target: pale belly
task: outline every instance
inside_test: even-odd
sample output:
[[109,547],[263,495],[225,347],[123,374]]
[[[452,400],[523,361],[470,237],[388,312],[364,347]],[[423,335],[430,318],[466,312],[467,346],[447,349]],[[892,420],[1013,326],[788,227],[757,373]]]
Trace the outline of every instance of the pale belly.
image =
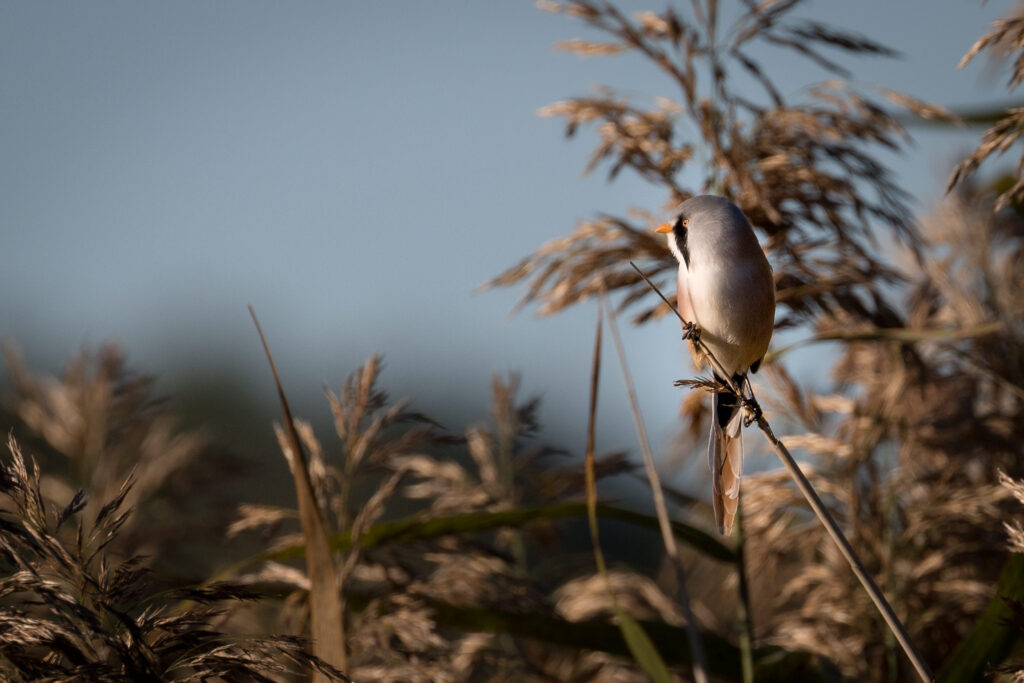
[[680,285],[685,278],[689,296],[689,303],[694,320],[701,329],[701,340],[707,346],[730,375],[747,371],[752,364],[762,358],[768,347],[773,330],[775,301],[773,281],[770,270],[766,264],[753,264],[741,269],[732,268],[728,273],[696,270],[680,276]]

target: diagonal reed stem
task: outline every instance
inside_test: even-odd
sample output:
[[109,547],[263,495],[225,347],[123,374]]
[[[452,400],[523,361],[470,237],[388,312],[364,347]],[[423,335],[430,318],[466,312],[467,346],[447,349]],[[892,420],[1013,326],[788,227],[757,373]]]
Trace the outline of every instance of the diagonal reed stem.
[[789,451],[775,435],[766,419],[762,415],[757,419],[757,424],[768,440],[813,510],[835,543],[877,608],[923,681],[933,681],[934,677],[891,607],[852,547]]
[[686,586],[684,568],[673,533],[662,489],[629,369],[618,329],[614,307],[605,305],[603,290],[599,298],[599,305],[606,310],[608,324],[623,374],[632,414],[637,432],[649,485],[653,494],[653,499],[666,553],[669,557],[675,571],[680,603],[685,616],[687,637],[692,657],[694,683],[707,683],[707,663],[702,641],[699,634]]
[[[934,677],[910,638],[899,619],[858,556],[789,451],[775,435],[763,414],[758,414],[756,421],[819,520],[833,540],[901,646],[921,679],[927,682],[933,681]],[[712,366],[742,401],[744,396],[739,390],[708,348],[698,339],[695,343],[707,357]],[[629,263],[669,307],[684,325],[690,324],[635,264]]]

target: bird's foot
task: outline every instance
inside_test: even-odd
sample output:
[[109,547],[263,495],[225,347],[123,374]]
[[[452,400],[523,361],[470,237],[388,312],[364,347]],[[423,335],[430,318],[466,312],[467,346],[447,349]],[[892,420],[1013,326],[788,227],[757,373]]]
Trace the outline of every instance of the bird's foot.
[[756,399],[751,397],[743,399],[744,405],[747,409],[744,415],[743,421],[744,427],[748,427],[752,424],[761,420],[763,413]]
[[700,329],[694,322],[685,322],[683,329],[682,341],[690,340],[696,343],[700,341]]

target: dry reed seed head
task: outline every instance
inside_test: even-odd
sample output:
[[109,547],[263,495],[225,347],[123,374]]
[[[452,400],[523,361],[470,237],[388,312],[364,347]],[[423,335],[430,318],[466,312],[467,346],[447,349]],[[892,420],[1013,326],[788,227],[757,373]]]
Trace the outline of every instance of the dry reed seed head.
[[303,546],[305,542],[305,537],[301,532],[281,533],[274,537],[267,547],[267,552],[274,553]]
[[[919,239],[906,206],[907,198],[870,150],[899,148],[907,141],[904,129],[884,107],[839,80],[808,90],[809,102],[785,103],[765,73],[740,48],[755,39],[786,48],[840,73],[842,69],[818,50],[823,47],[853,54],[894,55],[876,42],[793,17],[794,3],[749,5],[729,35],[718,38],[715,51],[708,36],[712,19],[699,10],[689,19],[670,11],[663,14],[639,13],[632,22],[611,5],[583,2],[558,6],[614,39],[597,50],[591,40],[567,45],[588,54],[615,52],[608,45],[641,52],[680,86],[685,100],[677,106],[640,107],[606,89],[596,96],[566,100],[540,110],[542,116],[564,116],[569,136],[588,123],[596,124],[599,140],[587,170],[607,161],[611,176],[628,167],[680,199],[712,188],[731,197],[768,236],[780,276],[779,301],[789,310],[784,324],[813,321],[820,312],[845,311],[874,322],[883,312],[879,286],[897,275],[869,249],[877,231],[886,230],[916,249]],[[521,305],[536,301],[543,316],[595,295],[603,281],[609,291],[622,291],[626,305],[648,300],[646,288],[623,264],[631,260],[655,262],[658,272],[675,267],[662,242],[621,220],[617,231],[608,230],[612,219],[583,223],[571,237],[550,243],[490,282],[488,286],[528,282]],[[691,161],[695,142],[678,139],[686,121],[692,122],[712,159],[703,185],[691,189],[677,186],[678,173]],[[758,104],[732,88],[732,64],[755,75],[764,86],[770,105]],[[943,108],[882,88],[884,98],[921,116],[946,117]],[[662,314],[665,306],[657,304],[638,313],[637,323]],[[854,293],[867,292],[876,306],[865,305]],[[836,253],[832,260],[816,259],[815,254]],[[807,244],[814,244],[814,255],[804,252]]]
[[[1024,79],[1024,7],[1017,5],[1007,17],[992,23],[990,32],[979,38],[963,57],[957,68],[963,68],[983,51],[987,51],[994,59],[1010,61],[1012,66],[1007,86],[1008,91],[1013,92]],[[971,177],[983,162],[994,156],[1001,156],[1019,140],[1024,122],[1024,108],[1011,108],[1006,111],[1003,117],[986,131],[979,146],[953,170],[949,180],[947,191]],[[995,206],[997,212],[1014,204],[1020,204],[1024,199],[1024,184],[1019,177],[1024,166],[1024,154],[1017,164],[1015,183],[1008,189],[1001,192]]]
[[[134,556],[121,561],[105,550],[123,528],[129,512],[123,510],[131,490],[131,478],[122,483],[116,496],[100,506],[88,541],[80,536],[68,543],[56,533],[60,522],[82,516],[82,500],[60,511],[41,496],[39,468],[27,461],[12,435],[8,441],[8,456],[0,459],[0,522],[0,564],[8,570],[0,581],[0,674],[4,680],[204,680],[214,676],[248,680],[273,680],[278,674],[294,674],[314,666],[334,681],[347,678],[309,655],[304,640],[286,636],[248,638],[224,633],[217,626],[229,603],[256,599],[257,595],[247,588],[224,582],[166,591],[151,580],[143,557]],[[166,607],[181,599],[192,603],[170,612]]]
[[539,429],[537,414],[540,402],[539,396],[534,396],[520,402],[518,397],[520,378],[518,374],[512,372],[506,380],[497,374],[492,376],[491,390],[492,402],[491,415],[498,437],[514,446],[518,439],[532,437]]
[[433,564],[434,568],[423,580],[411,583],[408,590],[411,594],[452,605],[474,608],[481,607],[518,613],[548,610],[546,598],[530,579],[517,576],[510,562],[499,556],[485,553],[483,547],[474,552],[470,544],[456,544],[455,552],[428,552],[423,557]]
[[385,680],[403,680],[389,678],[399,671],[408,672],[414,671],[417,664],[427,665],[449,650],[450,644],[438,632],[438,628],[429,608],[422,599],[404,594],[399,594],[372,601],[361,613],[352,614],[351,644],[353,675],[359,677],[365,672],[376,670],[385,676]]
[[497,461],[495,450],[495,440],[489,432],[478,428],[469,428],[466,433],[467,449],[475,464],[480,478],[480,485],[490,498],[498,500],[504,497],[511,492],[506,492]]
[[[424,415],[410,410],[405,400],[390,402],[386,393],[377,388],[381,364],[380,356],[374,356],[347,378],[339,395],[325,389],[337,434],[342,443],[343,459],[338,467],[329,465],[322,447],[307,422],[295,421],[300,437],[310,452],[309,469],[315,495],[325,520],[335,518],[340,529],[351,528],[355,516],[362,515],[364,519],[377,519],[405,471],[428,468],[430,458],[419,453],[421,449],[447,441],[438,424]],[[403,474],[377,482],[376,493],[370,496],[371,507],[354,508],[355,502],[351,498],[354,484],[371,465],[379,471]],[[292,468],[292,454],[285,432],[275,425],[279,446]],[[238,520],[230,533],[257,525],[259,520],[248,521]]]
[[393,459],[393,466],[407,469],[413,482],[405,486],[403,493],[407,498],[431,500],[429,512],[435,514],[460,510],[510,508],[519,500],[518,483],[521,471],[527,469],[531,463],[553,452],[545,447],[526,448],[526,442],[538,429],[537,413],[540,401],[536,397],[520,402],[517,396],[519,380],[515,375],[505,380],[496,375],[492,380],[492,400],[491,417],[494,431],[481,427],[472,427],[466,430],[465,444],[469,455],[476,468],[476,472],[454,460],[425,454],[405,455]]
[[1010,552],[1017,553],[1024,552],[1024,527],[1018,519],[1013,522],[1004,522],[1004,528],[1006,532],[1008,540],[1008,547]]
[[1024,80],[1024,60],[1019,53],[1024,49],[1024,8],[1018,6],[1011,11],[1006,18],[992,22],[991,26],[992,30],[977,40],[963,57],[957,68],[962,69],[982,51],[987,50],[999,53],[997,57],[1008,58],[1017,55],[1014,62],[1014,67],[1008,83],[1008,89],[1012,91]]
[[[1019,553],[1024,552],[1024,526],[1019,518],[1011,521],[1004,521],[1003,525],[1008,541],[1009,552]],[[1024,480],[1014,479],[1010,477],[1004,472],[1000,470],[998,473],[1000,485],[1014,497],[1018,503],[1024,504]]]
[[[457,534],[388,546],[358,548],[358,540],[385,512],[395,493],[423,501],[427,506],[418,513],[428,520],[434,516],[513,508],[516,476],[551,451],[540,447],[528,447],[526,441],[537,430],[538,399],[519,400],[517,377],[493,378],[492,428],[474,427],[466,432],[466,458],[452,459],[447,452],[425,447],[440,441],[435,424],[425,417],[371,396],[383,396],[365,370],[355,373],[340,396],[327,395],[347,448],[348,462],[378,463],[387,473],[367,499],[350,501],[358,514],[348,528],[356,548],[346,555],[340,573],[346,591],[369,591],[372,614],[349,612],[348,644],[353,654],[352,675],[382,675],[387,680],[409,680],[413,672],[427,680],[444,680],[453,667],[450,663],[459,654],[464,666],[469,650],[461,649],[460,641],[439,630],[424,604],[418,623],[407,635],[393,635],[403,620],[388,618],[391,635],[377,642],[382,626],[373,604],[395,605],[419,596],[474,607],[487,604],[506,610],[530,608],[550,612],[543,595],[508,564],[506,547],[513,547],[510,529],[468,537]],[[308,617],[304,607],[306,576],[301,569],[269,565],[260,572],[245,577],[246,582],[268,582],[293,589],[281,614],[300,629]],[[282,516],[280,511],[251,507],[236,524],[238,528],[250,528]],[[271,551],[304,544],[300,534],[279,539]],[[500,657],[502,666],[513,670],[518,664],[500,651],[486,651],[487,658]],[[412,650],[406,645],[409,638],[419,638],[422,647]],[[372,411],[349,402],[375,403]],[[348,475],[359,476],[360,468],[353,466]],[[401,613],[412,608],[406,601],[399,609]],[[366,455],[352,458],[362,447]]]
[[[961,640],[990,600],[993,582],[1005,558],[1005,531],[1015,538],[1016,526],[1001,530],[993,521],[1013,519],[1007,508],[1009,489],[995,485],[997,467],[1018,467],[1022,398],[1006,382],[1021,380],[1021,369],[1006,364],[1007,349],[1021,343],[1021,331],[1012,326],[982,337],[949,340],[925,336],[915,344],[893,341],[845,344],[835,373],[844,394],[820,397],[783,381],[774,399],[796,416],[813,404],[816,411],[836,411],[821,417],[811,432],[786,443],[824,453],[816,459],[825,477],[814,478],[839,518],[844,520],[856,548],[882,582],[900,594],[900,613],[910,615],[913,640],[935,661],[946,655],[949,643]],[[748,555],[766,566],[752,568],[753,594],[779,597],[775,604],[756,599],[755,621],[776,642],[803,647],[826,656],[857,680],[881,680],[877,663],[885,660],[885,636],[874,626],[873,613],[822,531],[802,517],[793,489],[760,476],[743,490]],[[910,260],[905,264],[908,319],[898,325],[924,330],[942,326],[961,327],[1006,316],[1004,306],[1024,292],[1024,277],[993,278],[993,254],[1012,254],[1020,245],[997,247],[999,234],[1016,234],[1000,218],[969,208],[985,197],[953,197],[922,226],[939,259]],[[823,319],[823,329],[850,322],[834,315]],[[977,368],[998,368],[999,381]]]
[[[537,427],[538,399],[518,399],[518,379],[493,378],[492,428],[471,427],[465,440],[469,458],[455,461],[423,453],[395,456],[390,466],[409,469],[409,481],[402,494],[422,497],[430,506],[420,513],[426,518],[443,514],[458,514],[509,509],[515,505],[505,475],[511,473],[514,493],[516,481],[528,479],[542,489],[545,503],[582,490],[578,469],[532,471],[532,466],[554,451],[526,443]],[[346,583],[375,593],[386,590],[389,600],[398,595],[417,596],[474,609],[493,609],[517,612],[527,609],[550,614],[551,607],[542,591],[513,567],[513,557],[523,541],[522,531],[504,528],[485,535],[453,535],[417,542],[407,550],[376,548],[363,552]],[[547,660],[551,647],[525,641],[515,657],[500,649],[483,650],[477,666],[489,671],[550,670],[554,665]],[[352,671],[392,676],[410,671],[410,662],[426,663],[427,655],[396,650],[365,655]],[[460,643],[446,634],[441,645],[430,651],[429,661],[437,663],[436,675],[446,668],[441,662],[467,661],[468,655],[461,649]],[[602,459],[600,474],[620,472],[631,467],[623,453]],[[365,641],[359,629],[376,627],[353,614],[352,649],[356,653]],[[529,663],[524,666],[524,649],[529,643]],[[509,680],[533,680],[513,674]],[[385,668],[378,663],[385,660],[391,663]],[[376,570],[366,572],[376,562]],[[382,582],[381,576],[393,577]]]
[[558,50],[572,52],[582,57],[601,56],[605,56],[617,54],[623,51],[622,45],[611,43],[604,43],[579,39],[571,39],[559,41],[555,44],[555,49]]
[[1003,471],[999,469],[998,476],[1000,485],[1010,492],[1017,501],[1024,505],[1024,480],[1017,480],[1010,477]]
[[399,469],[390,474],[377,488],[361,508],[352,525],[351,532],[354,546],[362,534],[374,524],[381,516],[389,499],[393,496],[401,482],[408,472],[403,469]]
[[388,403],[386,394],[375,389],[382,363],[381,356],[373,355],[367,362],[348,377],[343,385],[340,397],[327,390],[328,399],[335,419],[336,432],[344,445],[347,452],[351,451],[360,431],[360,426],[365,416]]
[[443,443],[446,439],[440,425],[422,413],[409,410],[407,400],[391,401],[385,392],[376,388],[382,364],[380,356],[374,356],[347,378],[340,396],[326,390],[337,433],[344,449],[343,473],[345,478],[356,476],[362,466],[388,466],[392,458],[417,451],[429,445]]
[[273,533],[285,519],[296,519],[297,515],[295,510],[272,506],[243,503],[238,506],[238,518],[230,524],[226,532],[226,538],[231,539],[246,531],[259,530],[269,533]]
[[[295,419],[294,424],[302,444],[307,452],[307,466],[312,490],[321,514],[324,519],[330,519],[331,505],[331,499],[337,492],[336,480],[329,471],[324,458],[323,447],[315,435],[312,425],[307,421],[300,419]],[[278,437],[280,444],[281,436]]]
[[634,618],[642,620],[659,620],[675,626],[683,625],[685,621],[681,608],[648,577],[634,572],[622,570],[612,570],[607,573],[607,580],[598,573],[568,581],[555,591],[556,613],[570,621],[587,621],[614,615],[615,611],[611,596],[613,592],[619,606]]
[[256,572],[240,576],[238,580],[242,585],[253,584],[281,584],[308,593],[310,586],[310,582],[304,571],[278,562],[268,561]]
[[296,455],[294,452],[288,436],[286,432],[280,423],[274,422],[273,429],[278,445],[287,464],[290,472],[294,477],[295,467],[295,459]]
[[356,516],[350,529],[352,546],[339,571],[339,584],[343,585],[358,565],[362,558],[362,553],[358,543],[363,535],[381,516],[385,510],[385,506],[395,493],[400,483],[406,474],[406,470],[400,469],[393,473],[382,483],[378,487]]
[[430,501],[428,510],[432,514],[442,514],[483,508],[492,502],[492,496],[479,486],[479,481],[467,470],[456,462],[441,460],[425,455],[397,457],[396,462],[408,470],[413,482],[403,487],[403,495],[409,499]]
[[[30,372],[15,347],[3,346],[14,391],[5,401],[7,408],[68,462],[67,473],[60,477],[50,475],[43,488],[55,494],[61,492],[68,497],[55,501],[62,506],[67,505],[80,487],[89,493],[91,513],[95,513],[95,503],[114,497],[129,471],[133,471],[135,483],[127,499],[128,507],[138,507],[144,501],[171,495],[160,493],[164,483],[209,447],[201,434],[180,430],[176,416],[162,399],[153,396],[154,378],[129,371],[120,348],[109,343],[95,352],[84,350],[72,358],[59,378]],[[160,519],[140,516],[149,527],[145,535],[134,530],[130,541],[150,544],[163,536]],[[133,519],[127,523],[133,527],[137,522]]]

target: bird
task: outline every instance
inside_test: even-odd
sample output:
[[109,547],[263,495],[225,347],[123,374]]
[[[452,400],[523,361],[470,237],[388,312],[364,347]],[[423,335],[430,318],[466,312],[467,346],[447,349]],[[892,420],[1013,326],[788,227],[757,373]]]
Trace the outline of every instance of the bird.
[[[749,372],[756,372],[768,348],[773,333],[776,301],[773,272],[749,221],[740,208],[726,198],[713,195],[699,195],[686,200],[672,212],[672,219],[656,228],[656,232],[666,234],[669,248],[679,263],[678,274],[677,306],[681,317],[693,326],[684,326],[684,339],[696,336],[715,358],[741,393]],[[708,462],[712,472],[714,513],[719,534],[730,534],[738,503],[743,461],[741,397],[729,390],[718,389],[713,395],[712,420],[708,449]],[[698,368],[707,361],[692,342],[690,348]],[[719,385],[726,386],[725,380],[715,369],[714,374]]]

